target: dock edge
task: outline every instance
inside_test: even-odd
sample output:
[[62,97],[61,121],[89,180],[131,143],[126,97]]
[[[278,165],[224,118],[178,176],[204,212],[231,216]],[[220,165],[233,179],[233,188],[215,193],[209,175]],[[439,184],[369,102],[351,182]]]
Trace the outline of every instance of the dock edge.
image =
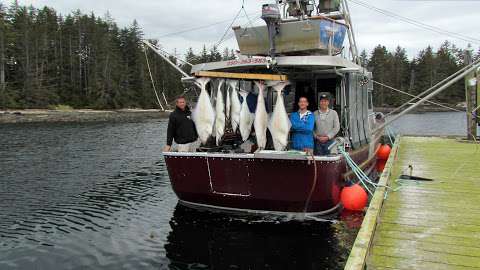
[[344,269],[347,270],[361,270],[365,269],[366,261],[370,247],[373,241],[374,233],[384,200],[386,191],[386,187],[392,174],[393,165],[397,158],[398,150],[402,136],[397,136],[395,142],[384,170],[380,178],[379,183],[380,187],[377,188],[371,201],[353,246]]

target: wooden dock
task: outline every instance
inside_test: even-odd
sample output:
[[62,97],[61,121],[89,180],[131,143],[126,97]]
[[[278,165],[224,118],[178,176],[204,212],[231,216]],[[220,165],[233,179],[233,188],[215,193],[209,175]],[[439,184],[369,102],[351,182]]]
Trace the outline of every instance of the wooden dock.
[[[480,145],[451,139],[439,138],[402,137],[397,141],[380,181],[398,190],[378,188],[372,200],[346,265],[345,269],[351,270],[370,269],[480,269]],[[413,175],[433,179],[433,182],[397,180],[401,174],[410,174],[409,165],[413,165]]]

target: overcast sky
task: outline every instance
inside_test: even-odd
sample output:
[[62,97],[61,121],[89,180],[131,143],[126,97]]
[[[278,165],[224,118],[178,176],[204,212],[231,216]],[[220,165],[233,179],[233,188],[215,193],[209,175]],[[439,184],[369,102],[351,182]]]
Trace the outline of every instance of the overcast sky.
[[[146,38],[157,38],[164,47],[171,51],[175,48],[182,53],[189,47],[193,47],[197,52],[205,44],[209,47],[217,43],[241,7],[241,0],[189,0],[177,1],[155,0],[19,0],[21,4],[33,5],[39,7],[46,5],[54,8],[61,13],[65,14],[77,9],[85,13],[93,12],[98,15],[105,15],[108,11],[120,26],[127,26],[136,18],[144,31]],[[376,44],[382,44],[393,50],[398,45],[406,48],[410,57],[415,55],[429,44],[437,48],[446,38],[461,47],[466,47],[468,42],[441,34],[425,30],[350,2],[350,6],[359,48],[370,51]],[[428,1],[416,0],[361,0],[373,6],[452,32],[480,40],[480,33],[478,25],[480,14],[480,0],[432,0]],[[257,24],[262,22],[258,20],[261,4],[275,1],[253,0],[245,0],[245,8],[250,20]],[[200,26],[208,25],[218,23],[210,27],[188,32],[166,36],[165,35]],[[236,47],[235,38],[223,42],[222,46]],[[235,25],[244,25],[250,22],[245,16],[236,21]],[[472,44],[477,51],[480,45],[480,41],[476,44]],[[230,30],[226,38],[232,36]]]

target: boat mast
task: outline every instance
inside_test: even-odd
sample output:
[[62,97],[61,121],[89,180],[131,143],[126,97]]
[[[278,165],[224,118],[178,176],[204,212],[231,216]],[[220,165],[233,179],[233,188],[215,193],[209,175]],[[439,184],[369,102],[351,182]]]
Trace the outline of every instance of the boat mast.
[[350,45],[350,50],[352,57],[353,61],[357,64],[359,64],[358,49],[355,36],[353,25],[347,0],[341,0],[342,12],[343,18],[348,27],[347,31]]

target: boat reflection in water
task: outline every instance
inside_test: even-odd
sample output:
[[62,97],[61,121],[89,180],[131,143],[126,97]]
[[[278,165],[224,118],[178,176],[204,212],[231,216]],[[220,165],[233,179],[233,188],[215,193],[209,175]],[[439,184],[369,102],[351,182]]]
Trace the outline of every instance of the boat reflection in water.
[[264,216],[257,218],[227,215],[219,213],[198,211],[178,204],[170,221],[171,231],[168,236],[165,246],[166,254],[170,262],[169,269],[342,269],[354,239],[354,234],[348,232],[349,228],[343,228],[343,223],[335,224],[328,222],[308,222],[272,220],[266,220]]

